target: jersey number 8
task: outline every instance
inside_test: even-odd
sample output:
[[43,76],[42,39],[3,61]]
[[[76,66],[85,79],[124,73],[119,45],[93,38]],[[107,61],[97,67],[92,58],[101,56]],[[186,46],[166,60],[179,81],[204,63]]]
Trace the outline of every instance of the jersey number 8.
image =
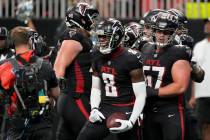
[[117,97],[118,96],[117,92],[117,88],[116,88],[114,79],[114,75],[105,73],[102,73],[102,77],[105,84],[105,86],[106,96],[113,97]]

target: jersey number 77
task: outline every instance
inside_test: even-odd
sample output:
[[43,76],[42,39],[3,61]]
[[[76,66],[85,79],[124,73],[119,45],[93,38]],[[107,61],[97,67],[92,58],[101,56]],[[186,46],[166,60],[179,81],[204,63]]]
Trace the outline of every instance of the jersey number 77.
[[[165,67],[151,66],[143,66],[143,70],[145,74],[148,70],[149,71],[153,72],[157,74],[156,77],[158,77],[154,79],[151,75],[145,75],[145,79],[147,86],[148,86],[152,87],[156,89],[160,88],[162,81],[165,70]],[[158,79],[155,81],[153,80]]]

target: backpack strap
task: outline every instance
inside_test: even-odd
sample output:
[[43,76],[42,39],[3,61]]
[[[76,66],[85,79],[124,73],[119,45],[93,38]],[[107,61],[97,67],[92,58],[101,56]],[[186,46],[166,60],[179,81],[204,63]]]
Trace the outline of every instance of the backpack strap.
[[15,58],[19,61],[24,65],[28,65],[32,63],[36,63],[36,64],[38,68],[38,70],[40,70],[42,66],[43,60],[43,59],[36,56],[32,56],[29,61],[28,63],[26,60],[25,60],[19,55],[18,54]]
[[43,59],[38,57],[36,57],[36,63],[38,67],[39,71],[41,68],[43,63]]
[[10,62],[12,65],[14,70],[17,71],[19,70],[19,65],[16,59],[14,58],[9,58],[7,59],[6,59],[2,61],[0,61],[0,65],[5,64],[3,63]]

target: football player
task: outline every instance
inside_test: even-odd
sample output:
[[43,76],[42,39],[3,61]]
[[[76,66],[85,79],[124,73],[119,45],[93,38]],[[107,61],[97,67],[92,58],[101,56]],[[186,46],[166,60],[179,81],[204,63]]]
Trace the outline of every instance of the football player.
[[9,38],[8,31],[6,27],[0,27],[0,61],[4,60],[13,56],[14,56],[14,51],[11,50],[9,44]]
[[71,140],[75,140],[82,127],[86,121],[89,117],[90,107],[89,102],[91,87],[91,73],[89,72],[91,65],[91,56],[90,51],[92,47],[92,43],[90,39],[90,35],[89,32],[94,23],[94,19],[99,15],[99,11],[92,6],[84,2],[81,2],[71,9],[67,10],[66,15],[66,24],[68,28],[64,33],[61,42],[60,50],[58,52],[57,57],[55,61],[54,68],[56,75],[60,82],[60,86],[62,89],[62,94],[59,98],[58,103],[58,112],[61,117],[60,122],[58,129],[57,136],[59,140],[63,140],[66,139]]
[[144,26],[143,27],[143,31],[142,36],[140,36],[138,40],[133,44],[133,48],[135,48],[140,51],[141,51],[141,49],[144,45],[145,44],[149,42],[152,43],[154,42],[153,34],[152,30],[152,26],[154,26],[155,20],[157,17],[158,13],[162,12],[166,12],[165,10],[159,9],[155,9],[153,10],[152,10],[148,12],[144,15],[142,20],[140,20],[140,25]]
[[123,41],[124,45],[124,46],[128,47],[132,49],[136,49],[133,45],[137,40],[138,38],[142,36],[143,26],[136,22],[129,22],[129,23],[125,25],[125,33]]
[[[110,18],[99,23],[97,30],[100,45],[94,55],[93,66],[92,85],[90,101],[91,105],[91,111],[90,115],[89,120],[84,126],[79,135],[77,140],[101,140],[110,134],[110,132],[117,133],[118,138],[121,140],[138,140],[139,138],[137,134],[138,130],[136,128],[136,122],[144,106],[146,95],[145,87],[145,83],[143,80],[142,65],[140,57],[137,52],[125,47],[123,47],[121,41],[124,35],[124,29],[120,21]],[[120,127],[106,128],[106,120],[113,112],[124,112],[127,116],[127,120],[123,120],[119,119],[115,121],[120,123]]]
[[154,30],[155,44],[145,44],[142,49],[142,52],[144,56],[143,65],[144,74],[147,85],[147,99],[144,111],[144,138],[147,140],[184,140],[184,115],[183,94],[187,88],[189,83],[191,70],[190,63],[190,58],[187,52],[181,47],[174,45],[172,42],[175,36],[178,25],[178,20],[177,16],[172,15],[168,13],[159,13],[155,23]]
[[[176,9],[169,9],[168,11],[169,13],[174,15],[178,17],[178,30],[176,31],[175,40],[175,44],[180,44],[180,46],[182,46],[186,48],[186,50],[189,54],[192,59],[192,51],[194,44],[194,40],[188,33],[188,28],[187,30],[186,25],[188,22],[187,17],[180,11]],[[192,70],[191,75],[192,80],[199,83],[203,81],[205,74],[204,70],[199,66],[195,60],[192,60],[191,63]]]

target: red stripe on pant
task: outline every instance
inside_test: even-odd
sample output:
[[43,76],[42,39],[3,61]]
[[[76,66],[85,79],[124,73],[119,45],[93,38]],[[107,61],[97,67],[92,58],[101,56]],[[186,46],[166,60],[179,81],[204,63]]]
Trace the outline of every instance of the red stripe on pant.
[[184,114],[183,110],[184,112],[183,103],[183,95],[181,95],[180,97],[179,95],[178,104],[178,109],[180,117],[180,121],[182,134],[182,140],[184,140],[185,134],[184,118]]
[[81,99],[76,99],[75,101],[80,110],[87,120],[89,120],[89,114],[85,108],[83,104]]

